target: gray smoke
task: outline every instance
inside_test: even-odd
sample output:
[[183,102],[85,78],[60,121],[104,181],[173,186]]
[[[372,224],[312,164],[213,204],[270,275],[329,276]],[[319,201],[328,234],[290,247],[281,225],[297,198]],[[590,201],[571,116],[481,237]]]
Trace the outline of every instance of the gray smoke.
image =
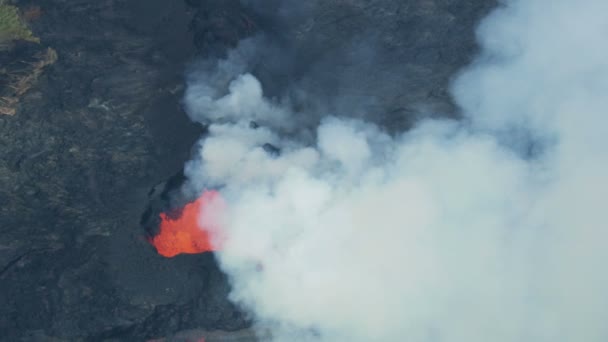
[[[192,119],[211,124],[196,157],[185,168],[195,190],[219,185],[228,209],[200,219],[223,226],[225,240],[216,256],[233,284],[232,299],[250,311],[264,339],[279,341],[465,341],[469,342],[560,341],[608,341],[608,275],[602,263],[608,259],[608,230],[605,222],[608,164],[608,49],[604,41],[608,34],[608,3],[604,0],[509,0],[485,19],[477,30],[482,53],[454,82],[452,92],[465,117],[462,121],[431,119],[419,121],[413,129],[394,136],[367,120],[378,113],[362,115],[340,111],[340,106],[315,105],[316,97],[311,92],[298,95],[314,105],[301,106],[292,96],[266,97],[263,84],[249,72],[251,58],[258,53],[256,39],[242,42],[223,62],[202,64],[191,75],[185,101]],[[267,152],[267,143],[280,148],[280,154]]]

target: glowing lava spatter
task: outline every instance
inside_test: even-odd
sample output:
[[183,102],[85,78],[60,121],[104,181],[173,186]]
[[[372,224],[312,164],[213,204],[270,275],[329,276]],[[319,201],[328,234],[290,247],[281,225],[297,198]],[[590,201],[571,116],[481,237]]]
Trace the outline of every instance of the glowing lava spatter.
[[149,240],[155,247],[158,253],[166,257],[173,257],[179,254],[196,254],[215,250],[212,241],[212,235],[213,227],[201,227],[199,223],[212,203],[216,203],[221,200],[217,191],[205,191],[196,201],[186,204],[183,208],[179,217],[175,218],[171,217],[165,213],[160,214],[161,221],[159,233]]

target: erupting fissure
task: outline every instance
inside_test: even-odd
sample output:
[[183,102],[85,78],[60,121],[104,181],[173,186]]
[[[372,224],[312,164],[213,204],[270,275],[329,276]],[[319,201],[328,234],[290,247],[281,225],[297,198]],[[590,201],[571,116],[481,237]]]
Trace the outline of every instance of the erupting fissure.
[[166,213],[160,213],[161,220],[159,233],[155,236],[149,239],[150,243],[155,247],[158,253],[166,257],[173,257],[180,254],[195,254],[207,252],[216,250],[212,240],[213,227],[203,227],[200,223],[205,215],[209,214],[208,210],[212,202],[216,202],[220,199],[218,191],[205,191],[200,197],[193,202],[186,204],[181,210],[179,217],[172,217]]

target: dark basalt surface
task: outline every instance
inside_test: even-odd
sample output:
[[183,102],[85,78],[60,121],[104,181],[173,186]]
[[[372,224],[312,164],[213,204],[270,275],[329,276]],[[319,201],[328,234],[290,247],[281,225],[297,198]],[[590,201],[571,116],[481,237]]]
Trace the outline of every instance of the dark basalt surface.
[[[284,94],[293,83],[324,98],[366,95],[379,123],[396,132],[409,126],[423,105],[443,115],[456,115],[446,91],[452,73],[469,61],[474,51],[473,29],[479,18],[495,4],[493,0],[347,1],[312,1],[296,15],[281,10],[282,1],[191,0],[185,1],[137,0],[32,0],[19,2],[19,6],[39,5],[43,15],[31,25],[43,44],[57,50],[58,60],[40,76],[38,81],[21,99],[15,116],[0,116],[0,341],[144,340],[163,337],[175,340],[209,331],[238,331],[239,339],[246,340],[251,334],[245,330],[250,324],[246,316],[228,301],[229,284],[210,254],[184,255],[169,259],[158,256],[145,239],[146,232],[141,225],[142,213],[149,209],[143,220],[149,225],[170,200],[159,196],[179,187],[180,181],[166,182],[179,172],[204,128],[189,121],[181,107],[185,65],[194,58],[217,58],[242,38],[263,32],[286,57],[283,63],[261,62],[252,67],[271,93]],[[371,44],[378,53],[370,59],[364,54],[352,58],[345,52]],[[208,337],[222,341],[223,332]],[[368,86],[363,94],[360,83]]]

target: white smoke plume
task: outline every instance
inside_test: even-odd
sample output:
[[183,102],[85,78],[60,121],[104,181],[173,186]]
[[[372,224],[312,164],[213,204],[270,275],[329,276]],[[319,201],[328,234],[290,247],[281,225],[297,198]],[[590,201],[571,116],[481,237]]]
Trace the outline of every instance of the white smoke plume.
[[[605,215],[608,192],[608,47],[608,3],[604,0],[510,0],[485,19],[477,32],[482,51],[476,62],[462,72],[453,85],[454,98],[465,114],[463,122],[432,119],[422,121],[413,129],[396,136],[383,133],[383,129],[343,113],[326,113],[312,136],[298,131],[301,118],[309,114],[283,100],[264,97],[263,85],[248,72],[246,59],[252,43],[246,41],[226,59],[191,76],[185,102],[193,119],[211,124],[197,156],[185,169],[196,190],[219,185],[228,209],[220,219],[226,236],[217,258],[233,284],[232,299],[249,310],[266,339],[277,341],[330,341],[489,342],[541,341],[593,342],[608,341],[608,273],[603,266],[608,257],[608,231]],[[279,153],[269,153],[266,142],[281,149]]]

